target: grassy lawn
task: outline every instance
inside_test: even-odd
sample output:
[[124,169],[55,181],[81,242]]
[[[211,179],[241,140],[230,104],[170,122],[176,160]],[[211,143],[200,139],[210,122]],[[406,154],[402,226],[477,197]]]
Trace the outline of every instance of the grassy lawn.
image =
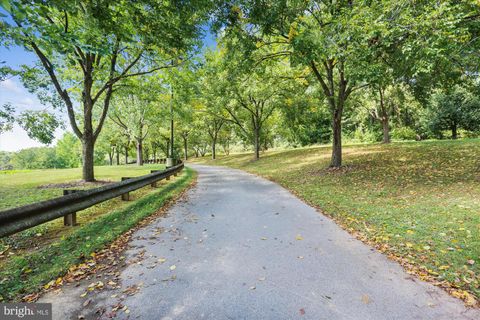
[[[0,171],[0,211],[14,207],[24,205],[51,198],[63,195],[63,189],[76,189],[83,188],[94,187],[97,185],[89,184],[79,187],[69,187],[67,183],[78,182],[81,178],[81,168],[75,168],[73,169],[58,169],[36,170],[4,171]],[[164,169],[164,165],[160,164],[152,164],[140,167],[135,165],[121,166],[99,166],[95,167],[95,175],[97,180],[104,181],[120,181],[120,177],[130,177],[144,175],[148,173],[152,170]],[[66,186],[56,185],[58,184],[66,184]]]
[[222,157],[214,161],[206,159],[198,160],[211,164],[230,166],[260,175],[279,183],[335,219],[342,226],[363,240],[375,245],[379,249],[398,261],[410,271],[441,286],[449,288],[452,294],[473,304],[472,295],[480,299],[480,139],[453,141],[433,141],[402,143],[346,146],[344,150],[344,168],[340,170],[328,170],[331,147],[313,147],[283,151],[265,152],[259,161],[252,161],[252,154],[238,154]]
[[[76,216],[80,226],[72,227],[63,227],[63,220],[59,219],[3,239],[0,243],[0,301],[17,301],[24,295],[37,291],[52,280],[59,279],[75,264],[88,264],[94,253],[102,249],[127,231],[139,224],[145,218],[155,213],[170,200],[177,196],[194,181],[195,173],[190,169],[186,168],[177,178],[173,178],[168,182],[164,181],[158,188],[145,187],[133,193],[133,201],[126,202],[115,199],[110,200],[81,212]],[[132,167],[128,173],[144,174],[148,171],[144,167],[143,171]],[[112,169],[111,177],[122,176],[114,174]]]

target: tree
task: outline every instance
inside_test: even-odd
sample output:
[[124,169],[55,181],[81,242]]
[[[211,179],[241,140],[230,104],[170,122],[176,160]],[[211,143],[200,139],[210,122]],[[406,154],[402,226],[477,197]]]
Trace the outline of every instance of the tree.
[[[1,3],[10,16],[2,21],[4,37],[9,41],[35,53],[39,60],[40,64],[29,69],[37,72],[26,72],[21,74],[35,74],[39,78],[49,78],[48,87],[55,97],[61,99],[62,105],[66,109],[71,127],[74,133],[82,142],[83,180],[94,181],[94,145],[101,131],[109,109],[111,99],[117,86],[125,79],[150,73],[165,68],[174,67],[171,59],[185,56],[186,52],[195,46],[201,31],[201,24],[206,17],[205,12],[207,2],[200,1],[190,2],[162,2],[153,0],[125,1],[115,3],[103,0],[91,2],[37,1],[33,2],[19,1]],[[44,89],[33,81],[30,90]],[[94,118],[96,108],[100,110],[98,119]],[[81,104],[81,108],[76,108],[75,102]],[[46,81],[37,81],[43,85]]]
[[456,8],[457,4],[446,1],[401,2],[395,1],[353,1],[349,0],[331,1],[299,1],[279,0],[271,1],[239,0],[226,3],[217,10],[217,26],[228,25],[224,32],[233,47],[241,47],[247,59],[253,60],[255,65],[270,60],[277,60],[288,58],[293,66],[300,66],[309,70],[311,75],[308,79],[321,88],[322,94],[318,97],[328,103],[331,115],[332,139],[332,153],[330,166],[339,168],[342,164],[342,117],[352,93],[373,83],[381,77],[382,71],[379,67],[384,62],[385,54],[392,50],[402,54],[408,68],[401,70],[404,78],[409,80],[412,85],[425,83],[424,79],[431,79],[433,72],[445,66],[446,54],[467,43],[465,29],[460,23],[465,18]]
[[42,143],[46,144],[50,144],[55,137],[54,132],[57,128],[61,126],[61,122],[54,114],[44,111],[30,111],[21,113],[17,120],[20,125],[27,133],[30,138],[35,139]]
[[227,121],[237,126],[244,139],[253,145],[255,159],[259,159],[260,155],[262,135],[266,122],[280,104],[281,97],[287,92],[280,70],[286,67],[273,64],[265,64],[252,70],[241,69],[242,63],[238,53],[221,50],[208,54],[203,78],[202,91],[205,109],[212,117],[205,122],[207,131],[211,135],[212,145],[217,142],[218,133],[223,124],[221,120]]
[[204,118],[205,120],[205,124],[206,130],[210,138],[211,144],[211,149],[212,159],[215,160],[216,158],[216,146],[218,139],[219,133],[226,121],[222,118],[220,118],[213,116],[208,116]]
[[128,92],[125,96],[117,99],[114,104],[114,108],[112,113],[111,120],[127,133],[136,143],[137,165],[142,166],[144,160],[143,156],[144,148],[144,142],[149,132],[149,127],[155,114],[155,106],[153,102],[133,92]]
[[432,111],[430,124],[433,132],[434,132],[441,136],[441,130],[450,130],[452,139],[457,139],[459,129],[474,131],[480,129],[480,97],[474,95],[465,88],[457,86],[451,90],[444,92],[438,92],[432,96]]
[[56,150],[56,155],[61,166],[65,168],[78,168],[81,164],[81,144],[74,134],[67,131],[58,141],[55,148]]
[[6,105],[0,106],[0,134],[11,130],[13,126],[15,120],[13,115],[14,111],[13,107],[9,104],[4,104]]

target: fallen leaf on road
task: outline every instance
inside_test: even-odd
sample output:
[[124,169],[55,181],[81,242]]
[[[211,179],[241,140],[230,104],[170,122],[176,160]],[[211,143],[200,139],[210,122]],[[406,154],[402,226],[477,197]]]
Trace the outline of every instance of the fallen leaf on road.
[[296,237],[296,240],[303,240],[303,237],[302,236],[298,234]]
[[266,278],[265,277],[261,277],[257,280],[261,281],[265,281]]
[[256,288],[256,286],[252,286],[248,289],[251,290],[255,290]]
[[83,307],[85,307],[89,305],[92,300],[91,299],[87,299],[83,304]]
[[305,315],[305,311],[302,307],[299,311],[300,313],[300,315]]
[[364,304],[368,304],[370,303],[370,299],[368,295],[364,294],[363,296],[362,294],[362,301]]
[[267,240],[267,238],[266,237],[262,237],[261,240]]
[[170,265],[170,270],[172,270],[172,271],[176,269],[176,265],[172,265],[171,267]]
[[162,263],[166,262],[167,259],[163,258],[159,258],[157,261],[160,263]]

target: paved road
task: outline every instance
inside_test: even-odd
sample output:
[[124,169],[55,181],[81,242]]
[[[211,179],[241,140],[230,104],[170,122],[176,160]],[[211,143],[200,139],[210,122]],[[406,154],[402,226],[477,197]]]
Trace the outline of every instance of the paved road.
[[[85,298],[79,298],[86,286],[66,288],[60,295],[49,294],[41,301],[53,301],[56,319],[77,319],[78,315],[95,318],[94,310],[104,305],[108,310],[119,302],[128,307],[128,312],[118,311],[116,318],[124,319],[383,319],[480,319],[478,311],[465,309],[462,303],[434,286],[414,279],[403,271],[401,267],[349,235],[332,222],[276,184],[240,171],[217,167],[192,165],[199,173],[198,185],[189,191],[186,197],[170,209],[167,216],[138,231],[127,254],[127,260],[134,261],[140,257],[139,263],[132,263],[121,272],[122,288],[97,294],[87,308],[82,308]],[[139,285],[139,291],[129,297],[124,291],[133,285]]]

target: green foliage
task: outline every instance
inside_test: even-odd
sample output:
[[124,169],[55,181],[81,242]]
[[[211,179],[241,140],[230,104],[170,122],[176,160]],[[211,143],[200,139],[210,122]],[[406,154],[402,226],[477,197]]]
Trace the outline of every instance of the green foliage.
[[42,143],[47,144],[53,143],[52,142],[55,137],[54,133],[56,129],[62,126],[61,121],[54,114],[44,111],[28,111],[20,114],[18,118],[18,122],[27,133],[29,137]]
[[417,138],[417,134],[412,128],[406,127],[400,127],[394,129],[391,134],[393,139],[398,140],[416,140]]
[[8,170],[13,168],[13,166],[11,163],[11,161],[12,153],[3,151],[0,151],[0,172],[2,172],[2,170]]
[[55,150],[54,148],[44,147],[39,148],[31,148],[23,149],[15,153],[14,154],[11,161],[14,167],[18,169],[30,169],[51,168],[55,168],[57,163],[56,164]]
[[475,131],[480,129],[480,97],[474,94],[465,88],[457,86],[445,92],[437,92],[432,96],[430,120],[430,125],[433,132],[438,136],[442,137],[442,130],[451,130],[452,138],[457,138],[457,131],[460,129]]
[[14,111],[13,107],[9,104],[4,104],[6,105],[0,106],[0,135],[3,133],[12,129],[14,121],[15,120],[13,115]]
[[55,147],[57,160],[60,168],[76,168],[80,166],[81,162],[81,144],[78,138],[71,133],[67,131],[60,140],[59,139]]

